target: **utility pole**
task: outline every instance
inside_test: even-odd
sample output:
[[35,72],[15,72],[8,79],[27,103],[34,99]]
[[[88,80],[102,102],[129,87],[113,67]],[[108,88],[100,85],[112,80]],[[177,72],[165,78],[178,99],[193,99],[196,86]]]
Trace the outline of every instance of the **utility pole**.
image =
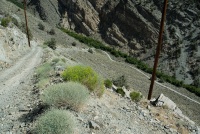
[[158,43],[156,52],[154,64],[153,71],[151,79],[151,84],[149,89],[148,100],[150,100],[152,95],[153,88],[156,75],[156,71],[158,63],[158,61],[160,53],[162,43],[162,39],[164,30],[164,24],[166,16],[167,4],[168,0],[164,0],[164,4],[163,9],[161,22],[160,27],[160,29]]
[[30,46],[31,48],[30,44],[30,40],[29,33],[28,24],[26,12],[26,0],[24,0],[24,12],[26,25],[26,29],[28,41],[29,48]]

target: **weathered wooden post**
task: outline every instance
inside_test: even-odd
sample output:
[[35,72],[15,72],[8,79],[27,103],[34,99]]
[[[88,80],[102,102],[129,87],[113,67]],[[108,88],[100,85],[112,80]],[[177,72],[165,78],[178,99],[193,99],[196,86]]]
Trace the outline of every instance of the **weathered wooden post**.
[[149,90],[148,99],[149,100],[151,99],[153,88],[156,75],[156,71],[158,63],[158,61],[160,53],[162,42],[163,33],[164,29],[164,24],[166,16],[167,4],[168,0],[164,0],[164,5],[163,9],[161,22],[160,27],[160,29],[158,43],[156,52],[154,64],[153,71],[151,79],[151,82]]
[[28,24],[26,12],[26,0],[24,0],[24,13],[25,17],[26,29],[28,41],[29,48],[30,46],[31,48],[30,44],[30,40],[29,33]]

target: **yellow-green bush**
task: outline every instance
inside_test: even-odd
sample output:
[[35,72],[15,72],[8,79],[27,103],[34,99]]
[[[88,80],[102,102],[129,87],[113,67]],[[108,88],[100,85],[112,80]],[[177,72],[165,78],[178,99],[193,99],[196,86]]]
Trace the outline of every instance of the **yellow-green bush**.
[[73,115],[72,116],[69,112],[62,110],[53,109],[49,111],[48,111],[39,118],[36,123],[36,126],[33,132],[36,134],[71,134],[75,131],[74,130],[75,123]]
[[69,67],[63,72],[62,76],[65,81],[74,81],[79,82],[83,84],[88,87],[88,88],[90,91],[94,91],[99,97],[103,95],[105,89],[104,85],[104,81],[103,80],[92,68],[87,66],[78,65],[76,66]]
[[90,91],[95,91],[99,86],[98,84],[102,83],[98,81],[102,81],[101,80],[98,75],[91,67],[78,65],[76,66],[69,67],[63,72],[62,76],[65,81],[76,81],[81,83],[87,86]]
[[73,82],[69,82],[67,83],[61,83],[54,85],[50,86],[46,89],[44,91],[41,97],[42,100],[45,104],[54,106],[55,107],[61,107],[61,106],[69,108],[75,110],[77,110],[86,102],[89,97],[89,92],[87,88],[83,85],[79,83]]

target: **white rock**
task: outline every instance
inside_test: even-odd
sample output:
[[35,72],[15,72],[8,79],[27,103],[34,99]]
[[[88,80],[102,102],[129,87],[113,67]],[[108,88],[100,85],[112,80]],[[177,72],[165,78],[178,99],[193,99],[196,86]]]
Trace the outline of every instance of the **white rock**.
[[156,104],[154,105],[159,107],[163,106],[167,106],[169,109],[174,110],[177,108],[176,104],[171,100],[167,97],[162,94],[152,103]]

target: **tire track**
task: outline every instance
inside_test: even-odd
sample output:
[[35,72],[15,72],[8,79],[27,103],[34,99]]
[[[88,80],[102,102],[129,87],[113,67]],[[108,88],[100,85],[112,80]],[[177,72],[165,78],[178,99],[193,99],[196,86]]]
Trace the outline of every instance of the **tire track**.
[[33,73],[34,68],[41,62],[42,49],[36,46],[32,48],[31,52],[19,60],[15,65],[8,69],[3,72],[1,72],[0,76],[0,107],[2,108],[9,105],[13,105],[14,104],[16,99],[21,99],[20,93],[23,92],[22,90],[25,85],[25,83],[28,84],[30,79],[30,74]]

